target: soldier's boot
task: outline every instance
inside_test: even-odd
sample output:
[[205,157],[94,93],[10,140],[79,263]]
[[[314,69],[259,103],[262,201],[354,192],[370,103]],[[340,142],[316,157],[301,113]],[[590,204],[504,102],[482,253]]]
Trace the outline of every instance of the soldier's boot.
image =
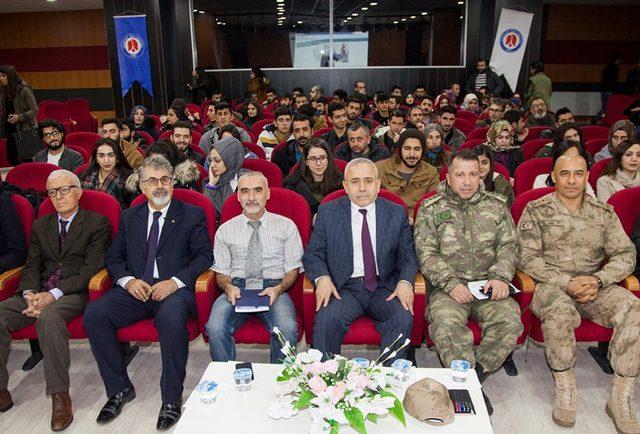
[[632,402],[634,394],[636,381],[636,377],[624,377],[614,374],[610,396],[606,404],[606,413],[612,420],[618,433],[625,434],[636,434],[640,433],[640,425],[636,417]]
[[552,416],[553,421],[557,424],[564,427],[572,427],[575,425],[577,400],[576,397],[577,395],[574,370],[571,368],[564,371],[552,371],[555,382],[554,399],[554,404]]

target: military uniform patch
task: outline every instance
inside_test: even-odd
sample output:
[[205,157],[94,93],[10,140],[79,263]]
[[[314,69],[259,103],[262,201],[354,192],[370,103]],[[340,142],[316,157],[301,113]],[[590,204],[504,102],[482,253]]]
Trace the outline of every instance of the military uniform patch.
[[520,225],[520,229],[523,230],[532,230],[533,228],[533,223],[531,222],[524,222]]
[[452,218],[451,211],[449,210],[445,210],[447,211],[443,211],[436,214],[436,224],[439,224]]
[[553,207],[549,206],[545,206],[540,209],[541,214],[546,217],[550,217],[554,215],[555,213],[555,211]]

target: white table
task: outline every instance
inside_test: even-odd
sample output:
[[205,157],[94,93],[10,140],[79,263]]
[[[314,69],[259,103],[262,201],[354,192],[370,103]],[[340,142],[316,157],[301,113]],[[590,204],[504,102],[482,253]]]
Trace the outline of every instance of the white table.
[[[211,362],[202,376],[202,380],[214,380],[221,385],[220,393],[215,403],[208,406],[200,403],[194,392],[186,402],[183,414],[173,433],[215,432],[220,433],[243,433],[304,434],[310,431],[310,418],[308,410],[301,411],[298,415],[288,419],[273,420],[267,414],[267,410],[276,397],[275,392],[276,378],[282,367],[281,365],[261,364],[253,364],[255,375],[251,390],[246,392],[236,391],[232,376],[236,362]],[[422,378],[430,377],[453,389],[468,388],[477,413],[477,415],[456,415],[455,420],[452,424],[438,427],[422,423],[405,413],[407,424],[406,428],[394,418],[390,416],[379,420],[377,425],[367,422],[367,431],[371,434],[386,434],[390,432],[413,433],[435,432],[440,433],[456,433],[493,434],[492,428],[475,371],[471,371],[468,380],[464,383],[452,382],[450,369],[412,368],[411,377],[405,387],[393,390],[397,397],[402,401],[407,386]],[[350,434],[356,432],[348,426],[342,426],[340,432]]]

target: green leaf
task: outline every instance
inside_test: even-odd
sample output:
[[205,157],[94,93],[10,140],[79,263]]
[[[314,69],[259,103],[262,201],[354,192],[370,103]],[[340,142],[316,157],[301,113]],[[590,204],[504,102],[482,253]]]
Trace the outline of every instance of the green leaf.
[[310,390],[306,390],[301,393],[300,397],[296,401],[293,407],[299,410],[305,409],[309,407],[310,401],[316,397]]
[[339,434],[340,426],[340,425],[337,421],[333,420],[334,419],[329,420],[325,418],[326,422],[327,420],[331,427],[331,429],[330,434]]
[[394,402],[394,407],[390,409],[389,413],[399,421],[406,427],[406,423],[404,411],[403,407],[401,402],[396,398]]
[[366,428],[364,424],[364,417],[361,411],[356,407],[352,407],[347,410],[343,411],[345,416],[352,428],[360,434],[367,434]]
[[378,420],[378,415],[374,413],[369,413],[366,418],[366,420],[368,420],[375,424],[377,424]]

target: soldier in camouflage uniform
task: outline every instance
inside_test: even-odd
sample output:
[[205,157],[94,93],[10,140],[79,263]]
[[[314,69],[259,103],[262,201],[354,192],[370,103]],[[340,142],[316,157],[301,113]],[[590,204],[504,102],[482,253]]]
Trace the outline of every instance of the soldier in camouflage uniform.
[[579,156],[566,156],[558,159],[552,173],[557,191],[527,204],[518,226],[520,249],[520,268],[537,282],[531,309],[541,320],[545,343],[545,354],[555,380],[555,399],[552,418],[560,426],[574,426],[576,411],[576,389],[573,368],[576,358],[574,329],[579,326],[582,316],[614,330],[609,350],[610,363],[615,371],[611,393],[606,405],[606,411],[613,421],[619,433],[639,433],[640,429],[631,402],[637,377],[640,369],[640,301],[632,293],[616,284],[633,272],[636,259],[635,248],[624,231],[618,218],[610,205],[604,204],[584,193],[588,175],[585,159]]
[[[443,363],[447,368],[454,359],[463,359],[475,366],[481,381],[485,379],[487,374],[498,369],[515,347],[517,339],[523,330],[519,306],[509,295],[509,284],[515,272],[517,259],[517,244],[515,227],[504,197],[484,190],[479,173],[479,159],[469,150],[462,150],[449,162],[447,180],[438,186],[436,195],[421,204],[414,226],[415,244],[422,273],[428,281],[430,290],[427,315],[430,336]],[[491,299],[481,300],[474,298],[467,286],[468,281],[489,280],[484,289],[493,291]],[[472,333],[467,326],[469,316],[478,321],[483,333],[483,338],[474,355]]]

